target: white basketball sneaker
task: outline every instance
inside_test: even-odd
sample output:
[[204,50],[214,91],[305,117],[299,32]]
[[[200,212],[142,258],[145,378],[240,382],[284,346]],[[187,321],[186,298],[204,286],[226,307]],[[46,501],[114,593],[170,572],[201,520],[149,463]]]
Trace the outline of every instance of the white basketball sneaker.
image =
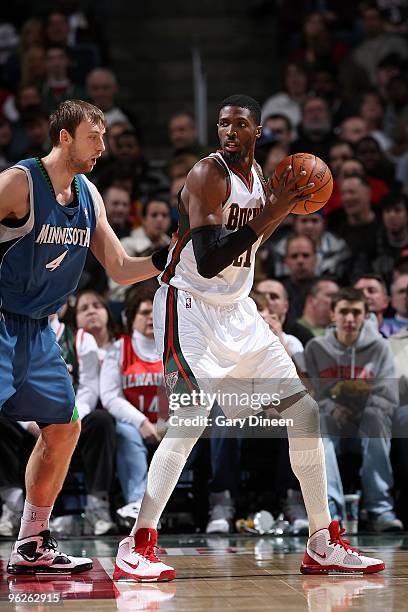
[[341,538],[345,530],[340,528],[338,521],[333,520],[328,527],[317,531],[310,536],[307,543],[306,550],[300,569],[302,574],[353,573],[372,573],[379,572],[385,569],[385,563],[379,559],[367,557],[362,555],[355,549],[350,546],[350,542]]
[[91,570],[93,566],[92,560],[84,557],[73,557],[61,552],[57,548],[57,542],[50,534],[50,530],[44,530],[37,535],[18,540],[14,544],[7,568],[8,573],[13,574],[72,574],[81,572]]
[[175,569],[163,563],[155,554],[155,548],[157,548],[157,531],[154,529],[143,528],[137,530],[136,535],[127,537],[120,542],[114,569],[113,580],[126,579],[130,579],[139,582],[146,582],[169,581],[175,579],[176,575]]

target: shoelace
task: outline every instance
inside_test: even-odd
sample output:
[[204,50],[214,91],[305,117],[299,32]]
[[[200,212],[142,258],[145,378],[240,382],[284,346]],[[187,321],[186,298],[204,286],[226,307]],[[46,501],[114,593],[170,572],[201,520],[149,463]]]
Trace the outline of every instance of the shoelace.
[[43,536],[43,540],[41,548],[45,551],[48,550],[52,550],[56,553],[58,546],[56,539],[54,538],[50,535],[45,535],[47,536]]
[[155,549],[159,550],[159,547],[150,545],[148,545],[144,548],[140,548],[138,549],[135,547],[133,547],[132,550],[134,553],[139,554],[143,556],[152,562],[160,562],[160,559],[156,556],[155,551]]
[[329,541],[330,544],[338,545],[343,547],[346,551],[351,551],[356,553],[359,554],[359,553],[358,549],[351,547],[350,542],[350,541],[346,540],[341,537],[345,532],[345,528],[342,528],[335,537],[331,538]]

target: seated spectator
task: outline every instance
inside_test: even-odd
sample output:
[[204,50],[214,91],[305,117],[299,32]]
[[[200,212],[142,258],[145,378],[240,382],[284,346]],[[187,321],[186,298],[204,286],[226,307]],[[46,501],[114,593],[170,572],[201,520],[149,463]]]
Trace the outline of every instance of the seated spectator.
[[[47,17],[46,28],[46,40],[47,46],[62,45],[69,49],[69,53],[72,60],[70,71],[74,80],[82,84],[86,75],[98,65],[100,60],[99,55],[99,50],[94,41],[99,37],[101,26],[95,34],[91,43],[81,44],[76,38],[75,28],[71,28],[70,20],[66,14],[57,9],[50,12]],[[83,26],[87,19],[82,15],[81,24]]]
[[302,112],[301,107],[306,98],[308,87],[308,79],[306,67],[300,63],[295,61],[291,61],[284,67],[283,86],[283,90],[268,98],[262,106],[262,124],[267,117],[273,114],[283,114],[288,117],[294,129],[300,124]]
[[382,197],[389,192],[389,188],[383,180],[373,176],[367,176],[361,161],[354,158],[349,158],[342,163],[335,177],[332,194],[330,200],[324,208],[325,213],[328,217],[329,227],[334,229],[344,215],[341,209],[342,204],[340,184],[345,177],[360,176],[366,180],[370,188],[370,199],[373,206],[377,205]]
[[408,329],[408,310],[407,306],[408,304],[407,300],[408,288],[408,274],[405,274],[398,277],[391,285],[391,305],[395,312],[394,317],[392,318],[384,318],[383,331],[386,337],[396,334],[402,330]]
[[381,199],[379,207],[381,215],[382,224],[378,231],[377,238],[377,256],[373,263],[373,271],[384,279],[388,287],[391,286],[394,263],[403,251],[408,248],[408,196],[397,192],[390,192]]
[[345,215],[345,220],[337,224],[337,232],[346,242],[351,252],[351,259],[352,265],[349,271],[349,276],[352,280],[356,276],[370,270],[373,262],[377,254],[376,244],[376,240],[379,224],[371,207],[371,194],[369,185],[365,178],[361,176],[350,176],[342,180],[340,185],[341,199],[343,208]]
[[168,191],[168,179],[160,169],[154,168],[145,156],[141,146],[140,140],[135,130],[131,129],[119,133],[116,139],[116,160],[122,164],[128,166],[132,173],[137,196],[144,200],[153,196],[160,197],[167,197]]
[[350,116],[344,119],[341,123],[338,132],[338,136],[341,140],[346,142],[353,146],[369,133],[369,129],[366,121],[363,117],[357,116]]
[[[307,215],[295,215],[293,228],[296,236],[307,236],[312,239],[316,247],[316,255],[317,259],[315,271],[316,275],[327,274],[341,279],[344,275],[347,264],[350,257],[350,252],[345,241],[326,229],[326,221],[323,215],[323,208],[315,213]],[[286,275],[288,271],[284,263],[287,242],[288,238],[283,238],[276,244],[275,251],[275,275],[279,277]]]
[[139,512],[147,481],[147,452],[146,443],[157,445],[161,438],[158,429],[158,419],[167,419],[168,405],[163,386],[163,369],[161,357],[156,350],[153,332],[153,299],[155,290],[136,286],[128,290],[125,305],[126,333],[111,346],[104,360],[101,373],[101,399],[104,406],[115,418],[118,445],[117,452],[117,464],[118,474],[126,504],[117,510],[118,515],[131,527]]
[[170,180],[170,187],[169,200],[171,208],[171,225],[170,232],[172,233],[177,231],[179,216],[178,206],[179,202],[179,195],[184,185],[189,172],[198,160],[198,157],[188,153],[186,154],[180,154],[174,157],[171,161],[168,168],[168,173]]
[[116,333],[116,326],[108,305],[105,299],[95,291],[91,290],[85,290],[77,293],[74,312],[75,320],[75,325],[77,329],[83,329],[94,337],[98,348],[99,361],[102,363],[108,349],[114,341]]
[[128,237],[123,239],[122,243],[128,255],[135,256],[151,248],[156,250],[169,244],[170,239],[167,233],[170,227],[170,205],[165,201],[157,199],[151,199],[142,207],[142,225],[132,231]]
[[404,59],[408,57],[408,46],[403,38],[390,34],[385,31],[385,21],[379,8],[371,6],[366,6],[362,9],[363,41],[353,50],[353,58],[357,65],[361,66],[366,72],[373,84],[375,83],[375,70],[380,61],[390,54],[395,53]]
[[367,304],[361,291],[350,288],[340,290],[332,299],[332,318],[335,328],[328,328],[325,336],[313,339],[305,349],[307,372],[315,389],[316,397],[320,407],[326,460],[329,504],[332,516],[342,519],[344,515],[344,494],[336,454],[353,448],[362,454],[361,485],[363,494],[362,509],[371,528],[376,531],[402,530],[402,523],[395,516],[392,494],[393,476],[390,458],[392,416],[398,405],[398,392],[392,381],[396,376],[391,352],[387,343],[366,319]]
[[[269,145],[268,149],[265,156],[265,160],[263,161],[262,166],[263,173],[265,178],[271,178],[273,175],[277,166],[288,154],[288,149],[282,144],[278,142]],[[285,222],[288,217],[287,217],[278,228],[278,232],[281,228],[281,227]],[[276,231],[274,234],[274,240],[276,240]],[[258,161],[258,154],[257,159]]]
[[374,314],[377,328],[384,337],[386,329],[384,326],[384,314],[387,310],[389,305],[389,298],[386,286],[382,278],[373,274],[367,274],[360,277],[355,281],[354,286],[357,289],[361,290],[367,303],[368,312]]
[[305,101],[302,107],[302,118],[298,130],[298,138],[292,143],[291,150],[292,153],[304,152],[316,155],[327,162],[330,145],[334,139],[332,129],[332,119],[330,110],[327,101],[320,97],[312,96]]
[[290,144],[294,138],[293,127],[291,122],[287,115],[276,113],[268,116],[263,122],[263,131],[267,129],[271,130],[271,137],[275,139],[278,144],[284,148],[287,154],[289,154]]
[[359,115],[365,120],[368,130],[368,135],[372,136],[378,143],[382,151],[387,151],[392,147],[393,143],[392,139],[387,135],[383,129],[384,109],[385,111],[384,103],[378,91],[374,89],[367,92],[362,95],[359,108]]
[[113,123],[120,122],[125,122],[137,129],[138,123],[135,116],[116,104],[115,100],[118,90],[118,83],[115,75],[111,70],[104,68],[95,68],[87,75],[86,82],[86,89],[89,101],[103,111],[108,129]]
[[118,238],[122,239],[130,235],[131,228],[129,221],[129,217],[131,210],[131,200],[128,191],[120,187],[114,186],[109,187],[102,193],[106,211],[107,219],[110,225]]
[[31,46],[23,55],[21,61],[21,77],[20,86],[27,86],[29,85],[41,88],[46,78],[45,48],[38,46]]
[[285,333],[283,329],[288,309],[288,301],[286,296],[286,292],[281,282],[269,280],[268,282],[271,287],[267,298],[265,294],[253,291],[250,296],[254,301],[260,314],[273,332],[278,338],[291,358],[295,360],[297,355],[303,353],[303,346],[300,340],[294,335]]
[[315,273],[317,261],[315,244],[312,239],[304,235],[302,236],[295,236],[288,239],[286,251],[285,263],[289,271],[289,277],[282,280],[288,295],[289,302],[288,321],[294,321],[300,317],[303,311],[307,292],[316,277]]
[[355,144],[355,155],[362,163],[367,176],[372,176],[383,181],[390,186],[395,182],[395,170],[394,166],[385,156],[375,138],[371,136],[366,136]]
[[[130,235],[121,240],[124,248],[128,255],[133,256],[139,256],[148,252],[151,253],[170,243],[170,238],[166,232],[170,229],[170,206],[167,202],[156,199],[151,199],[144,204],[142,208],[142,225],[131,231]],[[109,292],[109,300],[112,302],[123,302],[125,294],[126,288],[109,278],[108,280]]]
[[[33,46],[44,47],[44,29],[42,20],[35,17],[26,20],[22,26],[20,33],[20,39],[17,47],[8,57],[3,68],[3,72],[4,80],[12,91],[16,91],[18,84],[21,79],[21,59],[27,50]],[[40,104],[41,101],[35,102]]]
[[291,59],[304,62],[307,66],[313,70],[320,64],[325,63],[329,63],[334,65],[338,64],[347,53],[348,49],[346,44],[343,41],[335,39],[329,27],[329,21],[324,13],[320,12],[308,12],[304,18],[302,32],[302,40],[300,46],[292,51]]
[[338,285],[334,280],[321,278],[313,283],[314,284],[307,290],[304,309],[302,315],[297,322],[310,330],[313,336],[322,336],[326,333],[326,329],[331,322],[331,304],[333,296],[339,289]]
[[352,107],[345,99],[341,85],[338,79],[338,72],[336,64],[325,62],[314,67],[311,83],[311,89],[317,97],[324,98],[328,103],[332,118],[332,124],[335,129],[344,118],[349,116],[352,111]]
[[255,286],[255,293],[264,296],[269,310],[277,315],[282,325],[283,332],[299,339],[304,347],[311,338],[313,338],[313,334],[305,327],[300,324],[296,321],[287,321],[286,315],[289,309],[289,303],[287,291],[282,283],[278,281],[270,279],[266,279],[258,282]]
[[26,109],[22,115],[21,123],[26,133],[28,144],[27,149],[23,152],[22,157],[26,158],[35,157],[42,157],[48,154],[51,149],[51,145],[49,137],[49,130],[48,113],[43,107],[32,107]]
[[68,75],[69,58],[66,46],[53,44],[46,49],[46,76],[42,91],[42,95],[45,107],[49,113],[53,112],[61,102],[71,99],[83,99],[84,95],[83,89],[71,81]]
[[198,139],[198,131],[194,117],[189,113],[185,111],[177,113],[170,118],[168,124],[168,136],[173,149],[172,153],[172,157],[176,157],[180,154],[191,154],[200,159],[208,154],[209,150],[201,145]]
[[385,129],[390,136],[395,139],[398,133],[398,129],[402,126],[406,126],[408,121],[408,88],[406,72],[402,72],[390,78],[387,89],[388,90],[387,103],[384,116],[384,123]]

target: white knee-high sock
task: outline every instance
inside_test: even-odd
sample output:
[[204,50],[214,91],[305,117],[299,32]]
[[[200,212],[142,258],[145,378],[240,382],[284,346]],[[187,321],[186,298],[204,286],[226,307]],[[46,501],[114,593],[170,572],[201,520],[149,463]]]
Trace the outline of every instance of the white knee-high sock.
[[309,521],[309,533],[311,534],[320,529],[327,528],[331,521],[327,495],[327,482],[324,447],[320,435],[319,410],[317,403],[308,394],[281,413],[286,418],[291,417],[294,425],[288,428],[289,450],[290,460],[293,471],[299,481]]
[[309,521],[309,535],[320,529],[327,528],[331,521],[327,497],[327,485],[324,450],[322,440],[319,438],[317,448],[300,450],[293,450],[295,445],[298,449],[298,444],[291,443],[289,449],[290,460],[293,471],[299,481]]
[[162,449],[163,441],[156,451],[151,462],[149,470],[146,489],[138,517],[132,530],[130,535],[134,535],[139,528],[151,528],[156,529],[161,515],[178,481],[186,461],[187,457],[182,453],[169,450],[165,447]]
[[139,514],[136,522],[131,532],[133,536],[139,528],[156,528],[161,515],[178,481],[187,459],[193,447],[205,428],[205,424],[196,426],[184,426],[183,422],[188,422],[193,417],[209,415],[204,407],[185,407],[177,411],[179,425],[170,425],[166,434],[155,453],[151,462],[149,470],[146,489]]

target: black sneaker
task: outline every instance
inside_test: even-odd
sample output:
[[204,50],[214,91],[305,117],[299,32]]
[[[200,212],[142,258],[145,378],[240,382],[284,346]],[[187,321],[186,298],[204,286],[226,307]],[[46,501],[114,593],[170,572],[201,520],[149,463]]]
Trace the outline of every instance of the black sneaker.
[[13,574],[73,574],[93,569],[93,564],[91,559],[82,557],[79,558],[70,556],[57,550],[57,541],[50,534],[50,530],[44,530],[37,535],[18,540],[14,544],[7,568],[8,573]]

